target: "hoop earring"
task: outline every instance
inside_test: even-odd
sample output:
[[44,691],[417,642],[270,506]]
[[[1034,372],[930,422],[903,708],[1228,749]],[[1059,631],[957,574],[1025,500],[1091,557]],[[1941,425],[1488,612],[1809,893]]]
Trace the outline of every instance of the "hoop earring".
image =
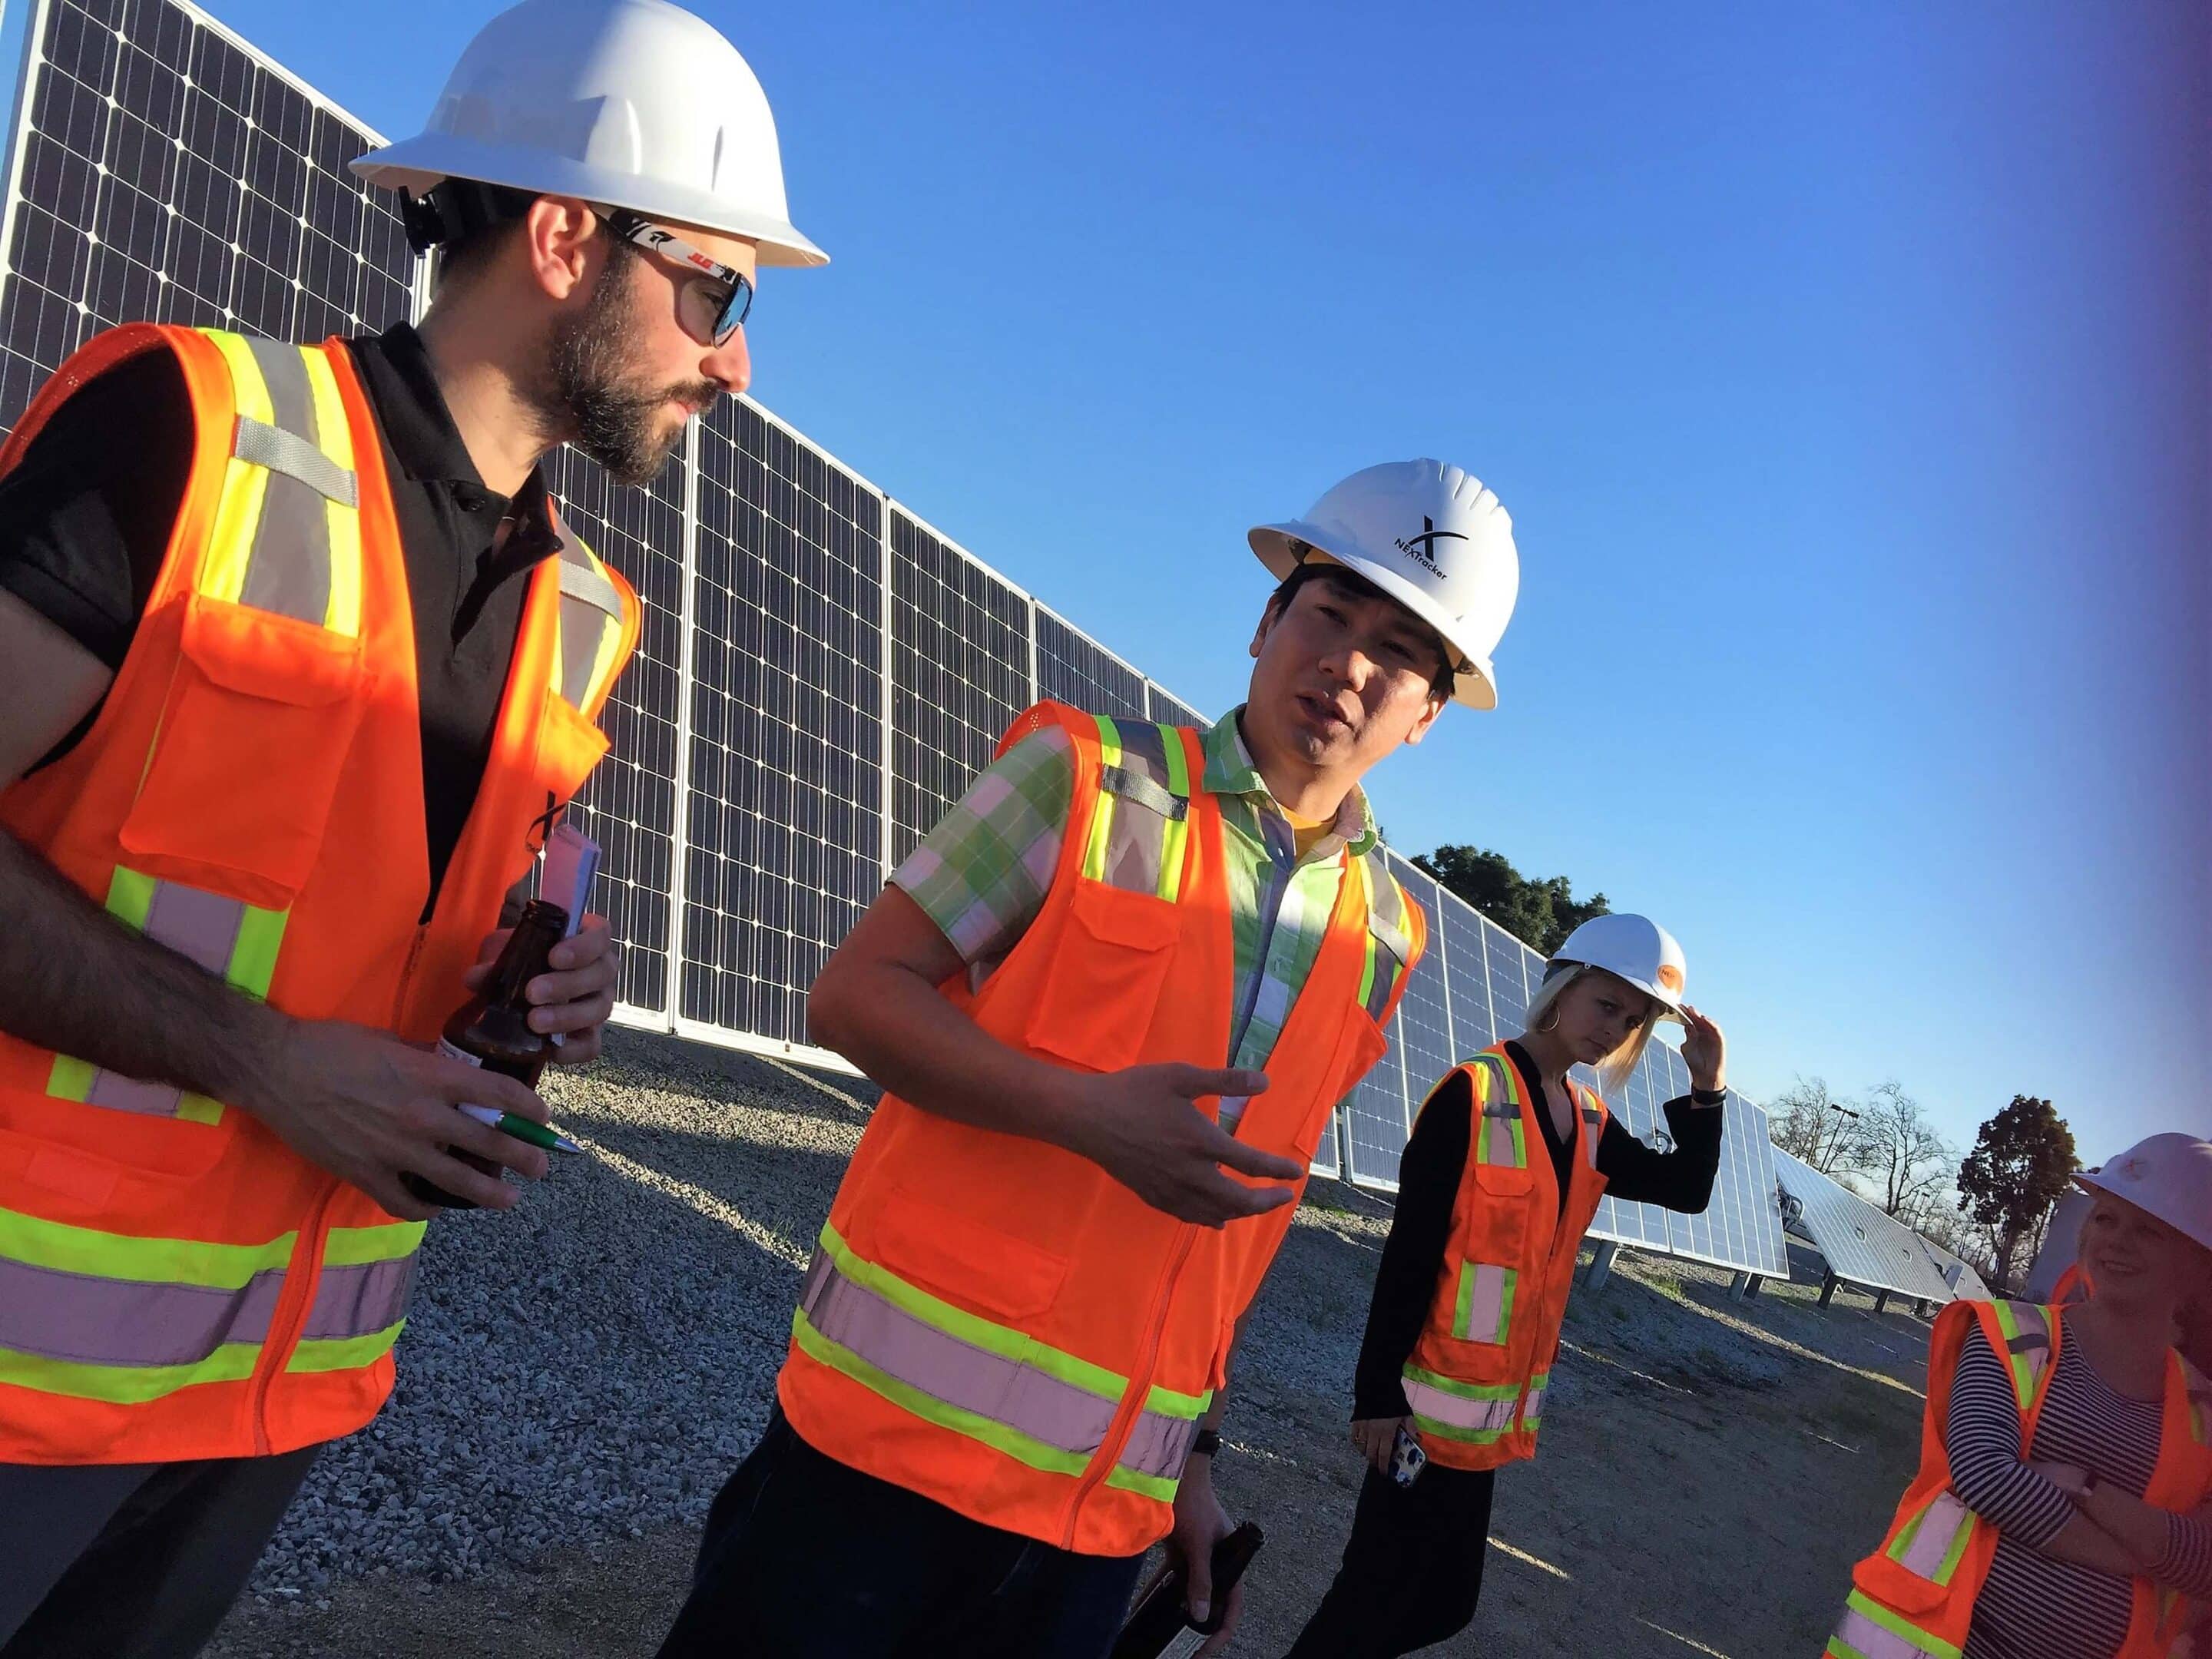
[[1547,1011],[1544,1022],[1534,1028],[1539,1034],[1549,1034],[1556,1030],[1559,1018],[1556,1001]]

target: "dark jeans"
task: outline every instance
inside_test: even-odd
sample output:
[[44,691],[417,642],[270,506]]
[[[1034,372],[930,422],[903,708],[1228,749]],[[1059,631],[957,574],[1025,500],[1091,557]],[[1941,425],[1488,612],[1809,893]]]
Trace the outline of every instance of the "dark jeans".
[[1339,1572],[1316,1612],[1291,1650],[1287,1659],[1392,1659],[1445,1639],[1468,1626],[1477,1607],[1496,1472],[1457,1470],[1430,1463],[1409,1490],[1370,1468],[1358,1501],[1352,1530]]
[[185,1659],[201,1650],[240,1590],[320,1449],[312,1447],[276,1456],[132,1465],[45,1466],[0,1464],[0,1659]]
[[778,1411],[758,1443],[718,1494],[705,1526],[690,1595],[659,1651],[662,1659],[726,1659],[734,1656],[854,1659],[1101,1659],[1123,1620],[1143,1557],[1083,1556],[976,1522],[927,1498],[833,1461],[800,1439]]

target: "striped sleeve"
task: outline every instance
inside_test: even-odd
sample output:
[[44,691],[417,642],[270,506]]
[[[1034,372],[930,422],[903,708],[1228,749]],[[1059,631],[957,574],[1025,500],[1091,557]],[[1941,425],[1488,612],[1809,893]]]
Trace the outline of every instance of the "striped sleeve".
[[1072,742],[1064,728],[1054,724],[1022,738],[977,776],[968,790],[892,874],[890,880],[912,897],[969,965],[995,963],[1011,951],[1040,910],[1054,872],[1072,806],[1074,770]]
[[2167,1546],[2154,1574],[2158,1582],[2194,1600],[2212,1601],[2212,1505],[2194,1514],[2169,1517]]
[[2011,1380],[1978,1325],[1967,1336],[1952,1384],[1944,1440],[1954,1491],[1960,1500],[2007,1535],[2032,1548],[2040,1548],[2075,1514],[2069,1494],[2027,1463],[2021,1440],[2020,1413]]

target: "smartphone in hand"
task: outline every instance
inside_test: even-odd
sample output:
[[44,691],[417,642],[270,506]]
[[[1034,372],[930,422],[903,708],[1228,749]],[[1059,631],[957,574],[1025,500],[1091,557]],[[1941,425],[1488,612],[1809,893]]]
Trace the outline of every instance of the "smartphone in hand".
[[1419,1477],[1426,1462],[1425,1454],[1416,1436],[1402,1425],[1396,1432],[1391,1464],[1391,1478],[1402,1488],[1409,1488]]

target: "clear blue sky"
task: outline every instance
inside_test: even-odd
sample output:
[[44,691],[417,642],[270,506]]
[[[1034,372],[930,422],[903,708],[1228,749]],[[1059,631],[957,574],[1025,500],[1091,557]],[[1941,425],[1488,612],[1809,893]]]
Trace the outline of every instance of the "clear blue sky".
[[[1242,538],[1360,465],[1419,453],[1449,458],[1493,484],[1516,519],[1524,574],[1494,714],[1459,712],[1377,779],[1380,815],[1401,848],[1468,840],[1657,917],[1686,942],[1693,996],[1730,1030],[1738,1085],[1762,1099],[1802,1071],[1849,1091],[1895,1075],[1960,1143],[2016,1091],[2052,1096],[2093,1163],[2155,1128],[2207,1128],[2208,883],[2208,362],[2212,28],[2193,4],[1386,6],[747,6],[692,0],[749,55],[778,112],[794,216],[836,258],[824,272],[770,273],[751,328],[762,400],[1059,611],[1210,710],[1237,699],[1264,581]],[[216,15],[374,125],[411,131],[485,8],[401,0],[368,9],[215,0]]]

